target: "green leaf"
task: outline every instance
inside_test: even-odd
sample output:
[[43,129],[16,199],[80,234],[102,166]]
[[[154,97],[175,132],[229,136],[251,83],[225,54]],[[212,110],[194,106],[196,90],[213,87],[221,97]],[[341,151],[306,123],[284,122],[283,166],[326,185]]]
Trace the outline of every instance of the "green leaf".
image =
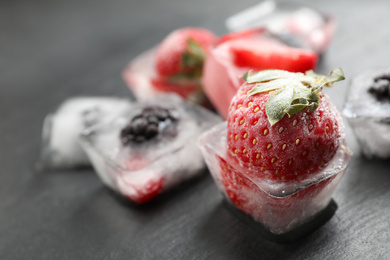
[[187,42],[187,49],[186,51],[182,53],[180,66],[181,65],[183,68],[187,68],[191,69],[187,72],[183,73],[179,73],[171,77],[173,79],[197,79],[201,77],[202,73],[203,66],[205,58],[205,53],[202,47],[197,42],[190,38]]
[[[344,80],[345,78],[344,74],[341,68],[336,68],[330,72],[329,77],[317,74],[312,71],[308,71],[304,74],[307,74],[305,75],[314,79],[315,79],[315,82],[311,84],[311,86],[314,91],[318,91],[320,89],[324,86],[330,87],[335,82]],[[333,75],[336,77],[331,77]]]
[[193,70],[193,71],[185,73],[177,73],[169,77],[166,78],[169,80],[174,80],[172,81],[182,80],[195,79],[199,79],[201,76],[201,71],[199,70]]
[[294,89],[294,95],[293,100],[301,98],[308,99],[311,94],[311,90],[302,84],[301,85],[297,85]]
[[[266,70],[260,71],[251,75],[250,76],[250,71],[249,71],[245,74],[243,78],[246,82],[250,83],[263,82],[272,80],[276,79],[287,78],[292,78],[297,77],[297,73],[294,73],[282,70],[277,70],[273,69],[271,70]],[[304,74],[300,73],[298,73],[302,75]]]
[[290,105],[286,110],[286,112],[288,115],[290,117],[295,114],[302,110],[308,106],[308,104],[297,104],[293,105]]
[[291,104],[294,105],[309,105],[309,101],[307,99],[303,98],[297,98],[299,99],[294,99]]
[[202,66],[205,59],[205,54],[202,48],[197,42],[192,39],[188,39],[187,44],[188,44],[187,49],[187,51],[183,52],[182,56],[181,65],[184,67],[190,67],[194,68]]
[[188,43],[188,47],[189,53],[190,53],[194,56],[199,57],[197,58],[204,61],[205,57],[205,53],[203,49],[199,43],[194,40],[190,38],[187,42]]
[[319,103],[317,102],[313,102],[308,106],[309,110],[308,112],[312,112],[317,109],[317,108],[319,105]]
[[335,82],[345,80],[345,76],[342,69],[341,68],[337,68],[333,70],[332,70],[329,75],[329,77],[333,75],[335,75],[335,77],[333,78],[329,78],[329,82]]
[[242,77],[247,83],[248,80],[249,75],[250,77],[251,70],[250,70],[246,72]]
[[309,102],[316,102],[320,100],[320,96],[319,94],[315,92],[311,92],[309,96],[308,97]]
[[196,66],[199,62],[198,60],[189,53],[188,52],[184,52],[182,55],[182,63],[181,63],[183,67],[192,67]]
[[292,88],[285,88],[270,97],[266,105],[266,113],[271,126],[275,124],[280,120],[281,120],[286,113],[286,109],[290,106],[293,100],[293,98],[294,92]]
[[292,81],[288,79],[277,79],[263,83],[260,83],[255,86],[248,94],[248,95],[252,95],[260,93],[267,92],[272,90],[284,88],[288,86],[295,87],[299,87],[306,88],[298,81]]
[[318,107],[321,96],[321,91],[323,86],[331,86],[335,82],[345,79],[343,71],[339,68],[332,70],[328,77],[317,74],[312,71],[307,71],[305,74],[301,73],[295,73],[279,70],[265,70],[252,74],[249,70],[243,77],[244,80],[249,83],[258,83],[249,91],[248,96],[280,89],[280,91],[270,97],[266,105],[266,111],[269,122],[273,125],[279,121],[287,113],[290,117],[307,107],[309,112],[314,111]]

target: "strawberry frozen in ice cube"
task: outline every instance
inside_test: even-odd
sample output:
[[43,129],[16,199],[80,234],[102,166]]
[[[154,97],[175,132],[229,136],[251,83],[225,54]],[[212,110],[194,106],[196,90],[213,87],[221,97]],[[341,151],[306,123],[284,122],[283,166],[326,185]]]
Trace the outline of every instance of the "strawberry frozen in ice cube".
[[332,193],[345,171],[351,155],[345,145],[344,128],[341,116],[328,97],[321,91],[323,87],[332,85],[334,81],[344,80],[342,69],[337,69],[331,72],[332,77],[318,75],[311,71],[306,73],[294,73],[282,70],[266,70],[255,73],[247,73],[244,77],[245,82],[239,89],[230,103],[228,119],[226,123],[218,125],[201,136],[199,143],[210,171],[216,183],[229,202],[242,212],[263,225],[267,231],[277,235],[293,232],[314,219],[330,204]]
[[319,54],[323,54],[327,49],[332,39],[336,25],[336,20],[333,16],[315,8],[299,3],[291,1],[280,1],[266,0],[237,13],[226,19],[226,25],[229,30],[233,32],[261,26],[267,28],[270,32],[283,38],[289,45],[312,50]]
[[158,46],[156,52],[156,69],[159,76],[172,77],[183,77],[188,79],[197,78],[201,75],[203,63],[208,49],[217,39],[213,33],[205,29],[201,28],[187,27],[175,31],[169,34]]
[[263,28],[258,28],[229,34],[220,38],[217,44],[211,50],[205,61],[202,81],[205,92],[211,102],[221,115],[225,118],[227,117],[228,107],[233,96],[244,81],[241,77],[249,70],[280,69],[295,72],[304,72],[308,70],[313,70],[316,66],[318,57],[316,53],[312,51],[295,48],[288,46],[278,38],[273,36]]
[[209,47],[214,44],[217,38],[213,33],[206,29],[193,27],[187,27],[173,31],[162,40],[156,47],[146,52],[135,58],[123,72],[124,79],[138,99],[146,99],[161,93],[174,92],[186,99],[198,104],[209,106],[209,102],[203,92],[200,80],[205,58],[208,54]]

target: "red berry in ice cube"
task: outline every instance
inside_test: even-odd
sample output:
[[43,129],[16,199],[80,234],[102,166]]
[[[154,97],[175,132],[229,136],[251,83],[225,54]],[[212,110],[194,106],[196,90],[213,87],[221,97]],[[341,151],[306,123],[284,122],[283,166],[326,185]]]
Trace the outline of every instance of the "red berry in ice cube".
[[223,117],[227,118],[228,111],[228,107],[232,98],[244,81],[239,78],[248,70],[280,69],[295,72],[303,72],[314,69],[317,63],[318,56],[315,52],[291,47],[286,44],[277,37],[271,34],[263,28],[257,28],[233,33],[221,37],[216,45],[210,49],[210,52],[206,59],[204,66],[202,80],[203,88],[206,94],[212,103]]
[[157,73],[161,76],[170,77],[199,78],[201,74],[204,60],[209,47],[217,40],[216,36],[208,30],[201,28],[187,27],[189,28],[183,28],[172,32],[161,42],[156,51],[156,67]]
[[242,85],[232,100],[230,107],[228,121],[228,145],[231,156],[237,159],[243,166],[256,170],[259,178],[284,181],[301,180],[312,174],[319,172],[332,159],[340,145],[340,135],[339,114],[329,100],[321,91],[322,87],[344,78],[341,70],[336,70],[332,72],[337,77],[329,78],[309,72],[305,74],[276,70],[268,70],[245,76],[246,83]]
[[125,195],[130,199],[130,200],[138,204],[143,204],[149,202],[162,192],[163,188],[163,178],[156,178],[154,179],[150,179],[147,183],[143,183],[143,184],[144,185],[140,186],[133,185],[132,189],[133,189],[131,193]]

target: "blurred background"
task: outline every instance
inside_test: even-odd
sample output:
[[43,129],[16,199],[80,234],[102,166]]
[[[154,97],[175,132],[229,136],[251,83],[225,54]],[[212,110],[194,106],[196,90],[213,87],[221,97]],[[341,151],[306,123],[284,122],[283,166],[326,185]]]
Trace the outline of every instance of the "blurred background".
[[[208,210],[236,233],[238,237],[221,241],[214,237],[208,245],[207,238],[191,234],[197,229],[205,226],[198,223],[180,227],[189,239],[163,241],[161,234],[172,232],[173,224],[163,229],[157,229],[164,222],[153,222],[151,215],[160,214],[164,217],[180,218],[181,207],[186,204],[186,200],[179,198],[172,199],[163,212],[161,205],[140,213],[118,203],[105,191],[92,171],[80,174],[74,172],[44,173],[35,171],[35,164],[38,158],[42,123],[45,115],[52,111],[65,99],[75,96],[98,95],[132,96],[121,77],[121,72],[128,62],[142,52],[154,46],[172,30],[187,26],[205,27],[220,35],[227,33],[225,22],[227,17],[258,3],[258,1],[208,0],[187,1],[175,0],[160,1],[156,0],[109,0],[58,1],[40,0],[30,0],[0,1],[0,134],[1,138],[0,159],[0,259],[124,259],[129,256],[133,259],[157,259],[158,255],[163,259],[176,259],[180,255],[192,259],[252,259],[261,250],[265,251],[269,259],[288,258],[354,259],[360,256],[370,256],[378,260],[388,252],[388,233],[377,235],[369,226],[380,225],[381,229],[389,229],[389,222],[380,222],[368,217],[364,223],[346,219],[354,213],[347,211],[356,208],[349,203],[350,196],[358,197],[360,205],[384,215],[389,213],[386,202],[369,202],[381,194],[363,193],[356,188],[372,180],[363,175],[358,175],[360,181],[346,176],[335,196],[340,208],[330,227],[312,240],[295,247],[286,246],[281,249],[250,235],[246,236],[247,230],[238,226],[235,220],[214,211],[219,196],[209,177],[184,194],[194,203],[199,196],[206,200],[201,212],[186,217],[192,221],[204,217],[203,213]],[[321,73],[327,73],[336,67],[342,67],[348,79],[327,91],[341,110],[350,77],[365,69],[389,65],[390,49],[390,32],[387,28],[390,2],[386,0],[365,1],[309,0],[303,2],[335,16],[338,24],[333,40],[317,69]],[[353,167],[371,171],[388,169],[388,164],[381,162],[380,166],[354,158]],[[356,141],[348,128],[348,140],[353,150],[359,152]],[[382,175],[373,181],[375,185],[389,184],[389,178]],[[150,220],[154,225],[143,228],[134,224],[147,225]],[[149,244],[155,249],[137,249]],[[140,236],[136,242],[132,236]],[[365,231],[354,231],[359,227]],[[232,250],[235,245],[238,251]]]

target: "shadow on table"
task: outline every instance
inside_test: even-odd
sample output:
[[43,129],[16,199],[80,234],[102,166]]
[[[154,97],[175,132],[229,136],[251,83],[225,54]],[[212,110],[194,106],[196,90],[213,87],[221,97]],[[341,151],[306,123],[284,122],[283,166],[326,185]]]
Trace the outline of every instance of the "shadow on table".
[[200,175],[185,181],[178,185],[160,194],[155,198],[149,202],[142,204],[137,204],[133,202],[117,192],[110,189],[106,188],[107,192],[113,197],[114,197],[117,202],[123,206],[143,213],[148,214],[148,212],[153,213],[157,209],[164,207],[168,204],[183,197],[185,193],[191,193],[193,189],[194,189],[203,182],[205,181],[206,175],[206,171]]
[[360,197],[361,195],[366,194],[364,199],[367,199],[366,195],[370,198],[381,196],[390,190],[390,159],[385,160],[381,159],[368,159],[363,156],[358,154],[353,157],[345,175],[343,181],[343,186],[341,192],[343,192],[345,196],[356,196]]
[[256,228],[253,228],[236,218],[226,206],[222,199],[210,213],[209,211],[209,216],[204,217],[205,221],[199,231],[198,236],[202,239],[208,241],[207,250],[211,250],[217,259],[298,259],[303,257],[309,247],[311,252],[316,246],[326,247],[327,243],[332,241],[332,234],[337,231],[337,221],[330,221],[320,228],[315,231],[311,234],[294,242],[284,243],[280,243],[272,242],[260,236]]

